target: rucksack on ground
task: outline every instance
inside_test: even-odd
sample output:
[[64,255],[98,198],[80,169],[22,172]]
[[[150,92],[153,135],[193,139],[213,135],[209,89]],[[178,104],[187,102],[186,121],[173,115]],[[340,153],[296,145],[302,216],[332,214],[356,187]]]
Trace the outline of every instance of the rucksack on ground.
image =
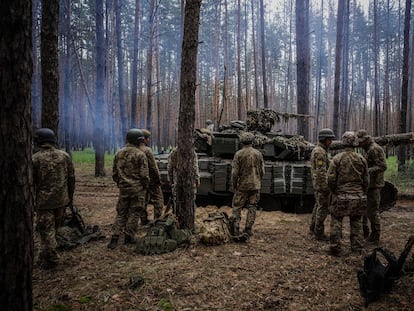
[[207,245],[219,245],[230,242],[232,240],[230,232],[230,227],[228,217],[226,213],[217,211],[209,214],[207,218],[203,220],[200,230],[199,235],[200,242]]
[[[400,276],[405,260],[414,244],[414,236],[411,236],[406,244],[404,249],[398,259],[396,257],[393,253],[382,247],[373,249],[372,253],[365,257],[363,270],[357,271],[357,276],[362,297],[364,297],[366,307],[372,302],[376,301],[384,294],[390,291],[394,283]],[[381,257],[386,260],[380,260]]]

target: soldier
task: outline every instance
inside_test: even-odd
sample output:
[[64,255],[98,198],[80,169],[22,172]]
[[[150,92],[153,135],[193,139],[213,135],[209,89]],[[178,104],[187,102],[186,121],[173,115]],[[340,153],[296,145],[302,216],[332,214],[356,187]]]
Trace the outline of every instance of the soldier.
[[41,249],[39,256],[39,263],[42,269],[49,269],[53,268],[58,264],[59,258],[56,249],[57,245],[56,236],[56,229],[63,225],[66,207],[72,204],[75,186],[75,177],[73,164],[69,155],[64,151],[56,148],[56,139],[55,134],[50,128],[40,128],[34,132],[34,140],[35,146],[38,150],[33,156],[33,178],[35,193],[35,208],[37,216],[37,229],[40,235]]
[[[368,134],[366,130],[358,130],[357,135],[359,146],[363,148],[365,152],[364,156],[368,164],[370,180],[367,196],[367,213],[363,220],[363,225],[364,237],[368,238],[368,243],[378,244],[380,240],[380,235],[381,229],[379,208],[381,197],[381,190],[384,186],[385,183],[384,178],[384,173],[387,168],[384,151]],[[371,235],[369,232],[368,222],[367,217],[371,224]]]
[[126,145],[116,153],[113,164],[113,173],[112,177],[119,189],[119,196],[116,211],[117,213],[113,227],[111,240],[107,247],[112,250],[117,246],[120,233],[124,233],[124,240],[125,244],[132,244],[136,242],[135,234],[136,234],[138,220],[145,207],[147,189],[149,184],[149,178],[148,161],[146,156],[138,147],[144,140],[144,136],[141,130],[137,129],[131,129],[127,132],[126,139]]
[[[154,208],[154,219],[161,217],[163,210],[163,194],[161,188],[161,177],[152,149],[148,147],[151,134],[148,130],[142,128],[142,132],[144,136],[143,144],[141,144],[139,148],[144,152],[148,159],[149,177],[150,179],[146,202],[153,204]],[[146,208],[145,207],[144,212],[141,216],[141,224],[146,224],[148,221]]]
[[214,130],[214,125],[213,121],[208,119],[207,121],[206,119],[206,127],[209,131],[210,129],[211,134]]
[[[178,151],[177,147],[174,147],[169,155],[168,160],[167,168],[168,174],[168,179],[171,186],[173,198],[174,206],[174,212],[175,214],[176,200],[177,197],[176,192],[177,175],[178,169]],[[194,179],[195,177],[193,190],[194,196],[194,203],[196,199],[197,189],[200,184],[200,177],[198,163],[197,155],[194,150],[194,164],[193,168],[194,172]]]
[[310,160],[315,200],[315,205],[312,214],[312,218],[310,228],[310,232],[315,235],[316,239],[319,240],[328,241],[329,239],[324,232],[324,222],[329,212],[330,193],[327,182],[327,172],[330,161],[328,155],[328,148],[335,136],[332,130],[328,128],[320,129],[318,136],[319,141],[316,147],[312,151]]
[[232,202],[232,214],[230,218],[233,229],[233,235],[238,236],[240,234],[241,211],[245,206],[248,210],[246,222],[244,231],[248,236],[252,236],[252,228],[255,220],[257,205],[260,197],[261,181],[265,171],[264,168],[263,154],[252,146],[254,137],[252,133],[246,132],[240,135],[240,143],[242,144],[242,148],[235,153],[232,163],[231,179],[232,185],[232,190],[234,194]]
[[351,248],[353,252],[361,252],[362,248],[362,216],[365,212],[366,208],[366,194],[369,183],[368,166],[364,157],[354,151],[354,147],[356,139],[354,132],[345,132],[342,137],[342,144],[346,147],[344,151],[334,156],[328,168],[327,176],[328,186],[332,193],[331,208],[330,253],[335,256],[341,256],[342,221],[344,216],[349,216],[350,220],[350,236]]

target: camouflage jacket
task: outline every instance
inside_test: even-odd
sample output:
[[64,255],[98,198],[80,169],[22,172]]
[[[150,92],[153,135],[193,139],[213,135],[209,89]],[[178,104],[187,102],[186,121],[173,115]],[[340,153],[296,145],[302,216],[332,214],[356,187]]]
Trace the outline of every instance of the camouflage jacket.
[[262,153],[256,149],[251,146],[246,146],[239,150],[238,150],[234,156],[232,163],[231,179],[232,185],[234,191],[241,190],[239,191],[258,190],[261,188],[261,180],[265,172],[264,167],[264,162]]
[[370,143],[366,147],[364,156],[367,161],[368,165],[370,180],[369,188],[381,188],[385,185],[384,177],[384,173],[387,168],[387,166],[385,158],[385,154],[383,148],[376,143],[371,139]]
[[120,190],[134,193],[139,192],[148,187],[149,181],[149,176],[148,161],[146,155],[137,147],[131,144],[127,143],[125,147],[121,149],[116,153],[113,164],[113,173],[112,178],[117,184]]
[[312,180],[314,190],[318,192],[329,192],[327,181],[327,172],[329,165],[330,161],[328,155],[328,148],[323,144],[319,142],[317,146],[312,150],[310,161],[311,166]]
[[334,157],[330,163],[327,174],[328,186],[332,193],[336,194],[343,193],[366,193],[369,185],[368,165],[364,157],[353,150],[353,148],[348,148],[342,152],[334,156]]
[[151,148],[145,145],[141,145],[139,148],[144,152],[148,160],[149,177],[150,181],[150,185],[161,185],[161,178],[159,169],[156,163],[156,160]]
[[[168,178],[169,182],[175,184],[177,179],[178,159],[178,150],[176,146],[175,148],[173,148],[170,154],[169,153],[167,168],[168,174]],[[194,164],[193,168],[194,172],[195,183],[199,184],[200,182],[200,178],[198,164],[198,160],[196,152],[194,150]]]
[[35,191],[36,209],[54,209],[66,206],[72,203],[75,186],[75,177],[73,164],[69,155],[64,151],[56,148],[50,144],[45,144],[40,147],[39,151],[34,154],[32,158],[33,164],[33,179]]

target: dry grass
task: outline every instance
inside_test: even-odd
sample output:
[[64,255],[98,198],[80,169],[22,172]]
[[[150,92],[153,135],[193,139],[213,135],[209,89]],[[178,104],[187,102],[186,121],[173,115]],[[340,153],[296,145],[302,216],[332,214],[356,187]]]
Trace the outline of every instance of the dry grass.
[[[326,251],[328,244],[313,240],[308,234],[309,214],[287,214],[277,211],[271,212],[259,211],[254,228],[254,235],[248,243],[242,244],[233,243],[220,246],[206,246],[198,244],[163,255],[143,256],[133,252],[134,246],[121,245],[111,252],[106,247],[110,233],[110,227],[114,219],[117,191],[109,177],[95,179],[89,170],[78,169],[75,201],[87,224],[98,224],[107,238],[100,241],[94,241],[70,251],[61,252],[61,264],[55,271],[41,271],[35,265],[33,294],[35,310],[360,310],[364,309],[363,300],[359,293],[356,272],[363,267],[363,255],[350,254],[339,258],[329,256]],[[410,234],[414,234],[414,212],[413,202],[399,202],[397,207],[382,214],[383,224],[383,245],[398,255]],[[395,285],[393,291],[368,307],[367,310],[412,310],[414,302],[414,275],[404,275]],[[203,219],[214,205],[196,209],[197,221]],[[132,290],[129,285],[133,277],[142,277],[145,283]],[[349,226],[347,221],[344,225],[344,248],[349,250]],[[139,234],[144,235],[146,230],[141,227]],[[221,208],[230,214],[230,207]],[[371,247],[366,247],[365,254],[371,251]]]

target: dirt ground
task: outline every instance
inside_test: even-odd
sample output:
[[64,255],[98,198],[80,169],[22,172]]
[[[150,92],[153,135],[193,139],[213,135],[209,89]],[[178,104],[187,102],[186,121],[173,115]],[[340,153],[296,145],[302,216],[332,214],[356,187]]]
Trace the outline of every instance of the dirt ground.
[[[145,256],[134,253],[134,246],[121,244],[114,250],[107,249],[111,226],[115,216],[115,208],[118,192],[110,177],[94,179],[92,169],[85,167],[76,167],[77,180],[75,196],[75,203],[88,225],[99,225],[105,238],[60,253],[60,266],[54,270],[40,270],[35,261],[33,280],[34,310],[414,310],[414,273],[404,274],[395,284],[392,291],[365,309],[357,279],[357,271],[363,267],[363,257],[372,250],[373,246],[366,246],[364,254],[356,255],[350,252],[343,257],[333,257],[327,254],[328,243],[314,240],[308,233],[309,214],[289,214],[276,211],[258,211],[254,229],[254,234],[248,243],[231,243],[219,246],[207,246],[199,244],[162,255]],[[382,214],[383,231],[382,245],[399,256],[409,236],[414,234],[414,201],[398,201],[396,207]],[[201,221],[215,206],[196,208],[197,223]],[[349,223],[345,218],[343,242],[345,250],[349,250]],[[140,278],[144,281],[136,288],[130,288],[131,280]],[[139,235],[143,236],[147,229],[140,226]],[[220,207],[231,215],[230,206]],[[407,260],[408,265],[412,263],[412,250]]]

